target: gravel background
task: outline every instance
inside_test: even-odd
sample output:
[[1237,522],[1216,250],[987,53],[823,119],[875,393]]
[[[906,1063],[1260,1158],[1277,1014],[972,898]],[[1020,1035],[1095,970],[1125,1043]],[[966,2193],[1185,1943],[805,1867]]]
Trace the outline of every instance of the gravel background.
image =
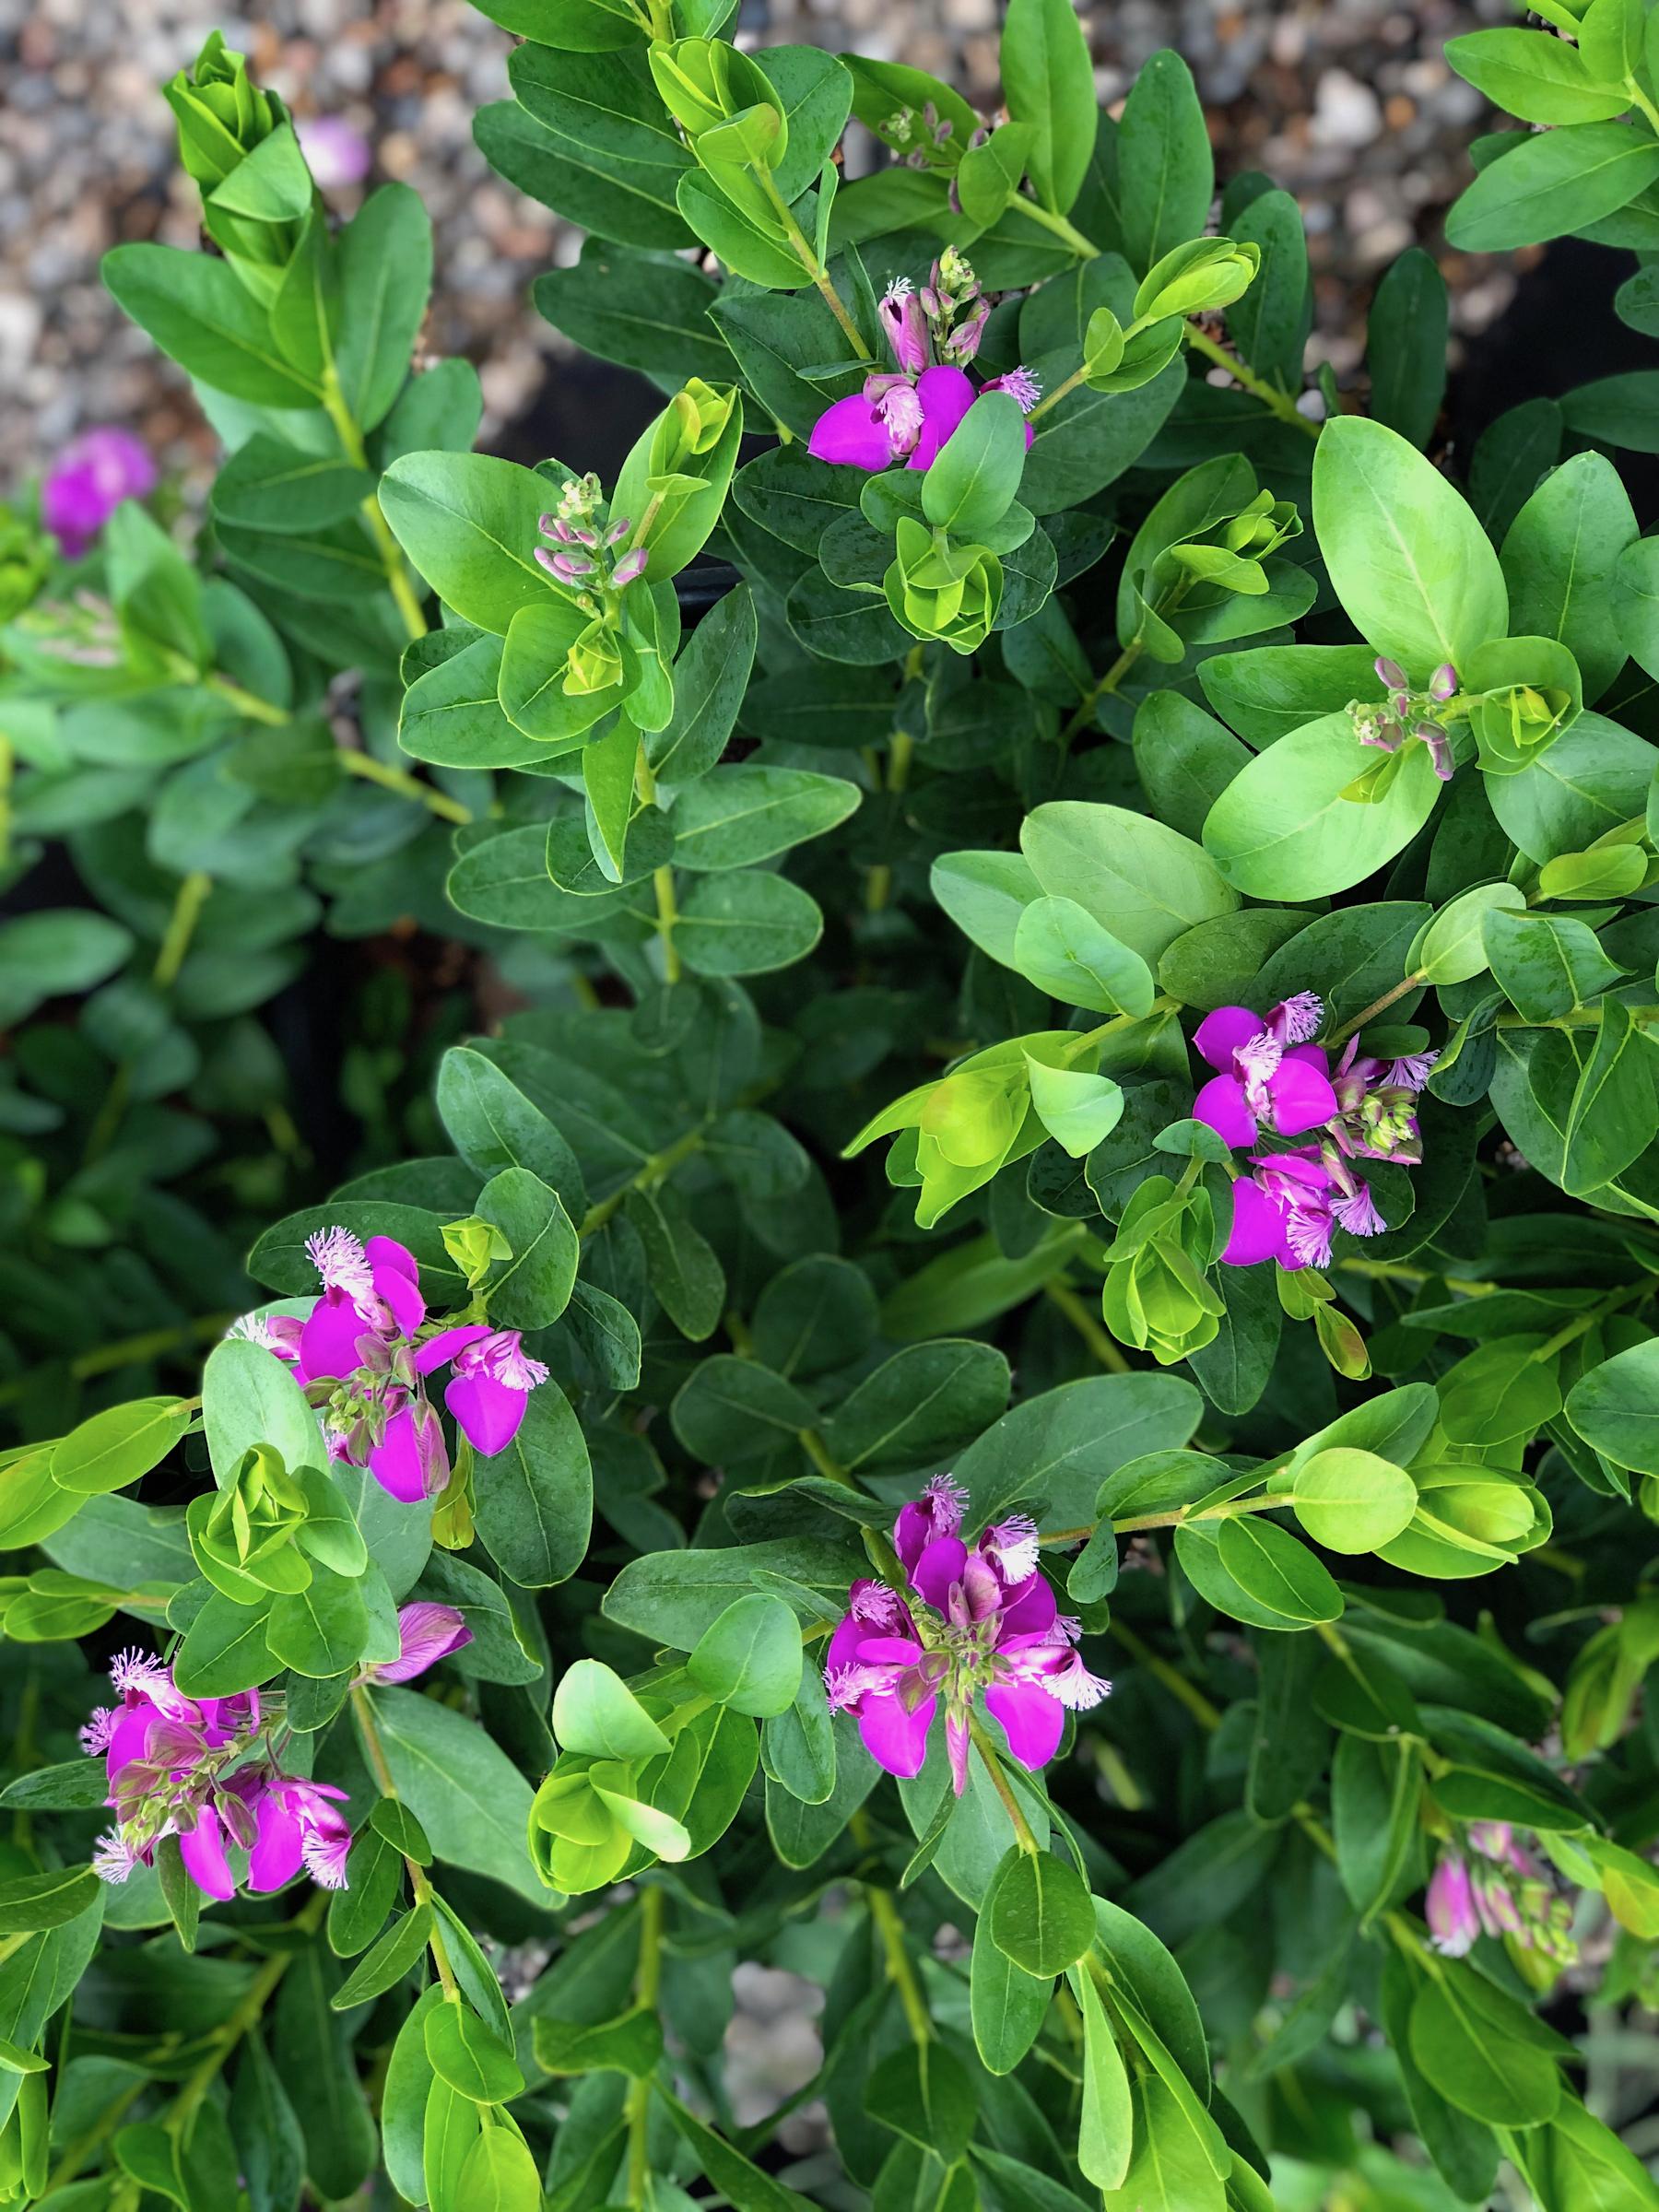
[[[486,439],[498,438],[533,402],[563,347],[525,304],[529,280],[549,263],[573,257],[579,240],[548,211],[495,179],[471,144],[471,116],[482,102],[505,96],[508,36],[460,0],[264,0],[251,18],[164,0],[124,0],[117,15],[89,0],[0,0],[0,490],[14,484],[83,424],[116,420],[138,427],[177,469],[199,478],[210,465],[211,443],[182,380],[113,309],[96,279],[99,254],[115,241],[150,237],[187,245],[196,237],[195,192],[175,167],[171,116],[157,89],[218,22],[301,117],[343,116],[372,144],[376,177],[398,177],[418,188],[437,223],[437,292],[428,341],[434,354],[465,352],[480,367],[487,401]],[[1118,101],[1146,54],[1171,43],[1193,64],[1209,115],[1222,176],[1259,167],[1297,194],[1305,213],[1320,296],[1311,360],[1329,358],[1346,378],[1360,359],[1365,304],[1381,269],[1415,240],[1439,253],[1452,284],[1457,330],[1478,331],[1509,301],[1514,273],[1496,259],[1460,267],[1440,236],[1443,210],[1467,178],[1466,142],[1483,124],[1482,101],[1440,58],[1446,37],[1513,15],[1507,0],[1430,0],[1415,7],[1365,0],[1082,0],[1102,99]],[[996,100],[998,0],[743,0],[744,34],[769,41],[806,40],[911,61],[955,80],[985,110]],[[349,188],[333,195],[347,214],[360,194]]]

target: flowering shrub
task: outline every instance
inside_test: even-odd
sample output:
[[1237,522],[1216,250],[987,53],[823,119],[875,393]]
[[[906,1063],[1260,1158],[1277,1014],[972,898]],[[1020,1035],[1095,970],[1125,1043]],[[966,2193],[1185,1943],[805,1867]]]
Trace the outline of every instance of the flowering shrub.
[[[104,265],[113,296],[190,380],[225,450],[204,513],[182,516],[142,447],[112,427],[76,441],[0,530],[4,866],[34,902],[0,928],[5,1186],[0,1680],[10,1723],[0,1890],[0,2201],[73,2212],[406,2202],[444,2212],[931,2205],[959,2212],[1653,2207],[1646,2007],[1659,2001],[1653,1521],[1659,1518],[1659,1063],[1653,1058],[1659,581],[1613,454],[1653,448],[1653,371],[1529,400],[1446,452],[1443,285],[1416,249],[1378,287],[1363,379],[1303,385],[1312,293],[1300,210],[1260,175],[1221,181],[1185,65],[1155,55],[1116,119],[1099,112],[1071,0],[1008,0],[998,114],[898,64],[730,43],[731,0],[494,0],[515,96],[477,118],[488,159],[588,234],[535,301],[570,342],[649,378],[662,402],[608,487],[578,453],[529,468],[479,453],[477,374],[421,352],[431,240],[415,194],[382,183],[341,224],[323,196],[368,150],[294,122],[217,34],[167,88],[203,246],[119,245]],[[1659,151],[1644,9],[1603,0],[1453,42],[1453,65],[1539,130],[1483,142],[1449,232],[1471,252],[1573,231],[1649,253]],[[280,995],[306,977],[340,1004],[354,1171],[333,1190],[307,1158],[309,1065]],[[795,1972],[822,2063],[758,2089],[727,2028],[748,1964]],[[367,991],[343,984],[348,941],[396,947]],[[1618,295],[1636,331],[1658,328],[1645,259]],[[843,161],[853,119],[886,150],[868,175]],[[435,939],[449,985],[410,987]]]

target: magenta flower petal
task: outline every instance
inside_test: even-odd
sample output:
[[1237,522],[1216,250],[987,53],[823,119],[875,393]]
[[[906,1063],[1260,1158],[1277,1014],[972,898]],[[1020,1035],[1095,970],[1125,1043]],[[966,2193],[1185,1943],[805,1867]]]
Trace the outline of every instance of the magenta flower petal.
[[282,1792],[268,1788],[262,1793],[255,1806],[256,1839],[249,1860],[249,1887],[264,1892],[282,1888],[297,1875],[302,1864],[303,1834],[300,1823],[289,1807]]
[[1335,1116],[1340,1109],[1328,1076],[1301,1059],[1287,1056],[1267,1082],[1275,1127],[1280,1135],[1295,1135],[1320,1126]]
[[1258,1133],[1256,1121],[1247,1103],[1242,1085],[1231,1075],[1217,1075],[1202,1087],[1194,1101],[1194,1117],[1213,1128],[1232,1148],[1244,1147],[1255,1142]]
[[159,1716],[155,1706],[146,1700],[136,1705],[119,1711],[113,1724],[106,1749],[106,1775],[112,1787],[120,1771],[133,1760],[143,1757],[147,1749],[150,1728]]
[[1224,1263],[1234,1265],[1251,1265],[1278,1255],[1283,1245],[1283,1223],[1280,1209],[1252,1178],[1241,1177],[1232,1185],[1233,1217],[1228,1242],[1221,1256]]
[[1230,1073],[1234,1053],[1262,1032],[1265,1026],[1261,1018],[1244,1006],[1225,1006],[1209,1013],[1199,1025],[1194,1036],[1194,1046],[1212,1068]]
[[901,1698],[894,1694],[864,1697],[857,1718],[862,1741],[872,1758],[888,1772],[902,1778],[914,1778],[925,1763],[928,1735],[937,1700],[930,1695],[912,1712],[908,1711]]
[[400,1654],[395,1661],[379,1664],[373,1670],[376,1679],[384,1682],[409,1681],[473,1640],[473,1632],[457,1607],[429,1601],[417,1601],[399,1609]]
[[858,1647],[865,1633],[865,1626],[853,1613],[847,1613],[834,1630],[826,1652],[824,1665],[825,1674],[831,1675],[854,1662]]
[[453,1359],[464,1348],[488,1336],[493,1333],[488,1324],[471,1324],[441,1330],[420,1345],[413,1357],[416,1372],[425,1375]]
[[225,1854],[222,1822],[211,1805],[199,1810],[194,1829],[179,1836],[182,1857],[189,1877],[206,1894],[221,1901],[228,1900],[235,1895],[236,1885]]
[[304,1324],[300,1339],[299,1367],[306,1380],[327,1378],[340,1379],[354,1373],[362,1363],[357,1347],[363,1338],[375,1333],[358,1307],[345,1294],[334,1290],[320,1297]]
[[445,1405],[477,1453],[489,1458],[506,1448],[520,1428],[528,1402],[528,1393],[501,1384],[484,1372],[453,1375],[444,1390]]
[[364,1253],[371,1266],[375,1293],[385,1301],[405,1335],[413,1335],[425,1320],[425,1302],[418,1290],[418,1268],[413,1254],[399,1241],[381,1235],[369,1239]]
[[368,1465],[376,1479],[390,1495],[403,1502],[416,1502],[429,1495],[427,1456],[423,1453],[412,1409],[406,1406],[390,1419],[382,1443],[370,1452]]
[[1064,1727],[1065,1709],[1037,1684],[1017,1682],[989,1687],[984,1693],[987,1709],[1005,1729],[1011,1755],[1030,1771],[1040,1769],[1054,1757]]
[[809,438],[808,452],[813,457],[834,465],[852,465],[875,474],[886,469],[895,457],[888,429],[863,391],[833,403],[817,420]]
[[83,433],[65,448],[47,473],[41,490],[41,520],[44,527],[58,538],[65,559],[76,559],[87,551],[111,515],[126,498],[146,498],[159,481],[156,465],[145,445],[134,433],[117,427],[100,427]]
[[961,1579],[968,1557],[967,1547],[959,1536],[949,1535],[934,1538],[925,1547],[912,1571],[912,1584],[924,1601],[941,1613],[947,1611],[951,1586]]
[[916,393],[923,410],[924,421],[921,436],[906,465],[912,468],[926,468],[958,429],[977,395],[972,382],[963,370],[950,363],[926,369],[917,381]]
[[1053,1590],[1041,1573],[1034,1573],[1007,1598],[1004,1614],[1004,1642],[1008,1637],[1042,1636],[1051,1628],[1057,1615],[1057,1606]]

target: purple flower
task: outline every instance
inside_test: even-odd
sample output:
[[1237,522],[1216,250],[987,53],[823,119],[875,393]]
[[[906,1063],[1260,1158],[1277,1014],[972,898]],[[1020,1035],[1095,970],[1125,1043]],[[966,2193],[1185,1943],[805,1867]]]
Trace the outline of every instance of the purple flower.
[[350,1829],[337,1807],[345,1791],[283,1773],[270,1758],[248,1761],[260,1735],[261,1704],[257,1689],[221,1699],[193,1700],[176,1689],[170,1669],[150,1655],[130,1650],[118,1655],[111,1672],[121,1703],[95,1711],[80,1735],[84,1750],[103,1758],[115,1824],[95,1845],[92,1868],[106,1882],[124,1882],[137,1866],[152,1865],[156,1848],[168,1834],[177,1837],[184,1867],[196,1887],[211,1899],[229,1900],[238,1887],[227,1853],[231,1846],[249,1852],[248,1887],[258,1891],[281,1888],[303,1867],[323,1887],[343,1888]]
[[494,1456],[511,1442],[524,1418],[529,1392],[548,1379],[548,1368],[523,1352],[521,1332],[475,1324],[444,1330],[422,1344],[415,1357],[416,1371],[423,1376],[446,1361],[453,1361],[452,1377],[444,1392],[445,1405],[476,1451],[486,1457]]
[[303,1868],[321,1888],[340,1888],[347,1887],[346,1862],[351,1841],[350,1826],[335,1806],[346,1801],[347,1792],[336,1787],[275,1772],[254,1772],[234,1776],[231,1786],[253,1815],[254,1833],[250,1851],[248,1886],[258,1892],[281,1888]]
[[399,1655],[394,1661],[376,1663],[365,1668],[361,1677],[366,1682],[396,1683],[407,1682],[473,1640],[473,1632],[460,1611],[453,1606],[430,1601],[418,1601],[401,1607],[397,1615],[400,1642]]
[[1425,1911],[1434,1949],[1446,1957],[1465,1956],[1482,1930],[1468,1867],[1462,1856],[1454,1851],[1441,1851],[1427,1889]]
[[44,526],[57,537],[65,557],[76,560],[86,553],[115,509],[126,499],[147,497],[155,488],[159,474],[148,450],[134,433],[117,427],[99,427],[82,433],[64,448],[47,473],[41,489],[41,517]]
[[930,1728],[943,1700],[947,1747],[956,1794],[966,1789],[971,1716],[979,1694],[1006,1734],[1012,1756],[1030,1771],[1043,1766],[1057,1749],[1066,1709],[1086,1709],[1106,1695],[1109,1686],[1088,1670],[1075,1647],[1081,1630],[1075,1620],[1058,1616],[1053,1591],[1036,1568],[1036,1526],[1024,1515],[990,1527],[971,1548],[958,1535],[966,1500],[947,1477],[937,1477],[897,1517],[892,1538],[910,1580],[911,1601],[884,1583],[862,1579],[849,1592],[849,1611],[830,1640],[824,1676],[831,1709],[853,1713],[866,1751],[889,1773],[913,1777],[925,1762]]
[[324,191],[359,184],[366,179],[372,165],[372,154],[367,140],[341,116],[330,115],[303,119],[295,125],[300,147],[316,184]]
[[546,1366],[524,1353],[520,1333],[472,1323],[441,1329],[417,1342],[427,1318],[415,1257],[403,1244],[381,1236],[363,1243],[342,1227],[314,1233],[306,1247],[324,1287],[306,1320],[249,1315],[232,1328],[291,1364],[297,1380],[316,1403],[323,1384],[335,1384],[320,1407],[329,1456],[370,1470],[391,1495],[407,1503],[438,1493],[448,1476],[449,1461],[441,1423],[426,1395],[426,1378],[447,1362],[453,1362],[444,1403],[476,1451],[488,1457],[506,1448],[523,1420],[528,1393],[548,1378]]
[[1244,1006],[1226,1006],[1209,1014],[1198,1027],[1194,1042],[1201,1056],[1220,1072],[1198,1091],[1193,1112],[1236,1148],[1255,1145],[1264,1130],[1280,1136],[1299,1135],[1329,1121],[1337,1112],[1337,1100],[1330,1080],[1328,1054],[1308,1042],[1324,1017],[1321,1002],[1313,993],[1303,993],[1272,1009],[1265,1020]]

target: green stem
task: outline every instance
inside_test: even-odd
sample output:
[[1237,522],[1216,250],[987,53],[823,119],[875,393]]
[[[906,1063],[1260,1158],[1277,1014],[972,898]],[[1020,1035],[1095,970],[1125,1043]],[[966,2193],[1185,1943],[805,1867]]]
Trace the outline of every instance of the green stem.
[[[1087,694],[1061,734],[1061,746],[1067,748],[1074,738],[1092,724],[1100,700],[1116,692],[1124,677],[1133,669],[1147,646],[1144,624],[1099,681]],[[1152,611],[1160,618],[1166,618],[1177,609],[1194,581],[1190,572],[1184,572],[1159,596]]]
[[751,171],[771,201],[791,245],[859,359],[867,362],[873,359],[870,351],[845,305],[782,195],[770,171],[756,165]]
[[1174,1667],[1157,1653],[1121,1621],[1114,1618],[1106,1630],[1136,1662],[1169,1691],[1204,1729],[1214,1732],[1221,1724],[1220,1711]]
[[[653,877],[657,920],[657,932],[663,951],[665,980],[671,985],[680,981],[683,971],[674,935],[678,917],[673,865],[666,863],[654,869]],[[642,806],[654,805],[656,798],[656,783],[647,753],[644,734],[640,735],[635,769],[635,785]]]
[[1300,411],[1291,396],[1254,374],[1227,347],[1189,321],[1185,335],[1190,347],[1224,371],[1240,385],[1267,406],[1277,418],[1316,441],[1322,426]]
[[288,711],[274,704],[239,685],[220,672],[215,671],[201,679],[205,687],[225,700],[245,717],[273,726],[286,725],[292,720]]
[[1427,979],[1421,971],[1411,971],[1398,983],[1369,1005],[1358,1015],[1335,1031],[1330,1039],[1324,1041],[1327,1050],[1334,1050],[1361,1030],[1377,1015],[1412,991],[1421,987]]
[[1624,88],[1638,110],[1642,115],[1655,134],[1659,134],[1659,110],[1645,94],[1633,77],[1629,76],[1624,79]]
[[1565,1325],[1530,1356],[1532,1363],[1542,1363],[1553,1358],[1563,1348],[1624,1306],[1647,1295],[1652,1288],[1651,1277],[1618,1289]]
[[[889,737],[885,790],[895,798],[906,789],[913,750],[913,739],[907,730],[896,727]],[[866,911],[874,913],[881,911],[887,904],[891,890],[891,866],[884,860],[872,867],[867,883],[865,901]]]
[[651,1155],[626,1184],[589,1208],[577,1230],[582,1240],[597,1232],[615,1214],[631,1191],[647,1188],[665,1178],[680,1163],[701,1147],[706,1138],[708,1124],[699,1124],[659,1153]]
[[341,748],[337,754],[343,767],[350,773],[422,805],[439,818],[463,826],[475,819],[471,809],[430,785],[382,761],[367,751]]
[[831,1455],[818,1430],[808,1427],[796,1432],[799,1442],[813,1465],[825,1478],[842,1486],[855,1487],[852,1477]]
[[[398,543],[386,522],[376,493],[371,491],[361,503],[360,511],[372,535],[390,592],[411,641],[427,635],[428,627],[419,599],[410,582]],[[330,359],[325,367],[323,403],[347,460],[357,468],[371,470],[362,433],[347,403],[335,363]]]
[[[658,2005],[665,1894],[659,1886],[645,1886],[641,1898],[641,1953],[634,1982],[635,2005],[641,2009],[654,2010]],[[643,2207],[648,2200],[650,2179],[648,2132],[651,2080],[647,2075],[629,2082],[626,2103],[629,2146],[628,2169],[628,2204],[634,2207]]]
[[[871,1918],[881,1940],[887,1975],[897,1990],[912,2040],[919,2048],[924,2048],[933,2039],[932,2021],[905,1943],[902,1924],[890,1892],[877,1883],[865,1879],[861,1884]],[[866,1812],[860,1806],[852,1813],[848,1827],[855,1843],[865,1852],[872,1849],[875,1839]]]
[[1111,1372],[1122,1374],[1132,1371],[1131,1364],[1122,1350],[1077,1294],[1062,1281],[1051,1281],[1043,1286],[1043,1293],[1071,1324],[1101,1365]]
[[[216,2034],[214,2047],[187,2077],[169,2112],[166,2124],[171,2132],[185,2133],[195,2111],[222,2069],[227,2058],[244,2035],[259,2024],[270,1998],[298,1952],[298,1947],[276,1953],[265,1961],[246,1993]],[[327,1892],[318,1888],[290,1924],[292,1932],[313,1933],[321,1923],[328,1903]]]
[[[426,1905],[431,1914],[428,1942],[447,2001],[460,2005],[461,1994],[448,1954],[435,1908],[435,1892],[424,1867],[412,1858],[405,1857],[405,1864],[417,1906]],[[354,1713],[375,1781],[382,1796],[395,1802],[399,1796],[375,1722],[372,1703],[362,1683],[353,1683],[349,1693]]]
[[1009,210],[1018,213],[1042,227],[1068,246],[1081,259],[1095,259],[1101,250],[1074,227],[1065,217],[1045,208],[1023,194],[1017,192],[1008,203]]
[[[151,977],[158,988],[167,990],[175,982],[212,886],[212,877],[200,871],[193,871],[182,878]],[[85,1158],[88,1164],[103,1156],[117,1133],[130,1096],[133,1071],[131,1060],[123,1060],[117,1066],[88,1137]]]
[[166,990],[175,982],[192,941],[203,906],[212,890],[212,877],[200,870],[188,873],[182,881],[152,972],[152,980],[159,988]]
[[1009,1818],[1020,1851],[1035,1856],[1041,1849],[1007,1782],[995,1748],[977,1715],[970,1714],[969,1725],[971,1741]]

